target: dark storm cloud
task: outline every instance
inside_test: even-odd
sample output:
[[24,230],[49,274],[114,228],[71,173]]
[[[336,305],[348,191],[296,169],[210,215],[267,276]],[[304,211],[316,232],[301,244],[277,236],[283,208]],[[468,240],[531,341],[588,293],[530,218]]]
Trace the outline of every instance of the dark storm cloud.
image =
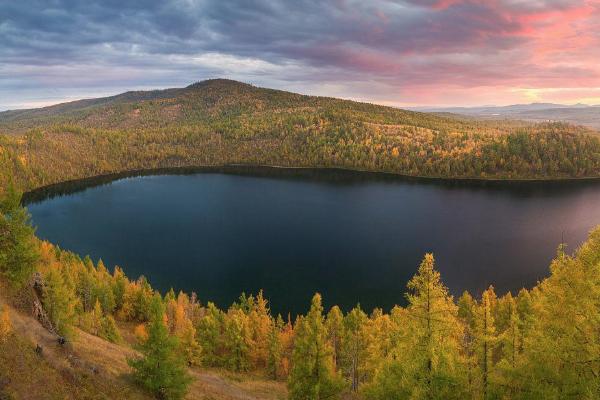
[[[294,1],[248,0],[83,1],[67,0],[34,1],[0,1],[0,97],[10,95],[13,99],[0,99],[0,108],[35,100],[32,91],[46,91],[49,97],[93,95],[92,87],[118,91],[127,88],[179,85],[210,76],[224,75],[268,85],[289,82],[308,88],[326,84],[334,85],[333,94],[343,94],[342,86],[354,88],[345,92],[349,96],[361,97],[366,93],[360,82],[395,95],[406,92],[408,87],[461,81],[462,86],[510,84],[539,87],[561,78],[566,66],[545,66],[535,63],[531,52],[539,51],[536,33],[548,27],[548,21],[557,11],[569,15],[571,19],[563,22],[584,22],[598,15],[598,7],[584,1],[535,0],[529,1],[506,0],[474,1],[457,0],[405,1],[384,0],[368,1],[335,0],[331,1],[299,0]],[[582,76],[597,78],[597,70],[583,65],[570,66]],[[534,73],[516,75],[510,65]]]

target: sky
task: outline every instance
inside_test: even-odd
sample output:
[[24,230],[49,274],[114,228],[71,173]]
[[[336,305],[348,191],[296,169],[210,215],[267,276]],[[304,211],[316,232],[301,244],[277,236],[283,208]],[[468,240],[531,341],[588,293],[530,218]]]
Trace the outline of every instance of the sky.
[[600,0],[289,0],[117,0],[0,0],[0,110],[37,107],[72,100],[117,94],[125,91],[186,86],[194,82],[219,77],[234,79],[257,85],[308,94],[331,96],[402,107],[499,105],[540,102],[600,104]]

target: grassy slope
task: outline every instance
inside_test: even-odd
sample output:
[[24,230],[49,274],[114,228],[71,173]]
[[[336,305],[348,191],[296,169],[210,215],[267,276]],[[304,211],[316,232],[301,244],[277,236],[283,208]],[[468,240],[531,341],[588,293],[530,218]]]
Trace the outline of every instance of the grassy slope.
[[24,190],[61,181],[130,170],[204,165],[253,164],[304,167],[333,167],[381,171],[420,176],[484,178],[558,178],[600,176],[600,142],[589,129],[559,124],[538,125],[513,121],[485,121],[415,112],[337,99],[308,96],[257,87],[233,81],[211,79],[185,88],[145,92],[130,92],[108,98],[78,101],[44,108],[0,113],[0,186],[13,178]]
[[[0,399],[151,399],[152,397],[140,390],[130,379],[126,358],[135,355],[135,351],[126,343],[120,345],[111,343],[79,330],[74,340],[66,347],[58,345],[56,337],[44,329],[34,318],[8,305],[1,295],[5,291],[0,281],[0,305],[9,309],[14,333],[5,344],[0,343]],[[284,383],[265,380],[259,377],[215,371],[195,369],[190,371],[193,381],[186,399],[225,400],[276,400],[285,399],[286,392]],[[36,354],[35,347],[39,343],[43,348],[43,356]]]

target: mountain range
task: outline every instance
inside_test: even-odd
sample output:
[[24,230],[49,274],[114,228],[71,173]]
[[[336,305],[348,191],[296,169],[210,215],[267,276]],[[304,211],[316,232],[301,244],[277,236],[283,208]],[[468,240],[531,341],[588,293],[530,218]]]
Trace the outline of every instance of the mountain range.
[[529,104],[520,104],[504,106],[457,107],[425,107],[413,108],[413,110],[425,112],[458,114],[485,119],[516,119],[537,122],[554,122],[558,121],[588,126],[596,129],[600,128],[600,105],[592,105],[580,104],[568,105],[549,103],[533,103]]

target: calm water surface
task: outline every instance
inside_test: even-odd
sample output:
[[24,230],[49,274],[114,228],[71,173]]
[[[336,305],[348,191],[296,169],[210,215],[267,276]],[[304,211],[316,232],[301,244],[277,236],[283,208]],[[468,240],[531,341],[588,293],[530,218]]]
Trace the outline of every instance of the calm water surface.
[[406,283],[415,272],[424,253],[434,252],[443,279],[453,294],[458,295],[465,289],[478,294],[491,283],[501,293],[531,286],[548,274],[548,265],[562,239],[574,250],[585,238],[589,230],[600,222],[600,182],[494,184],[416,181],[373,175],[320,171],[294,173],[253,175],[216,172],[131,177],[28,204],[39,236],[67,249],[105,261],[106,265],[121,265],[131,278],[144,274],[162,292],[171,288],[197,292],[203,302],[212,301],[225,308],[243,292],[255,292],[263,288],[274,312],[305,312],[313,292],[321,291],[327,305],[338,304],[346,310],[359,302],[367,311],[377,306],[388,310],[393,304],[403,304]]

